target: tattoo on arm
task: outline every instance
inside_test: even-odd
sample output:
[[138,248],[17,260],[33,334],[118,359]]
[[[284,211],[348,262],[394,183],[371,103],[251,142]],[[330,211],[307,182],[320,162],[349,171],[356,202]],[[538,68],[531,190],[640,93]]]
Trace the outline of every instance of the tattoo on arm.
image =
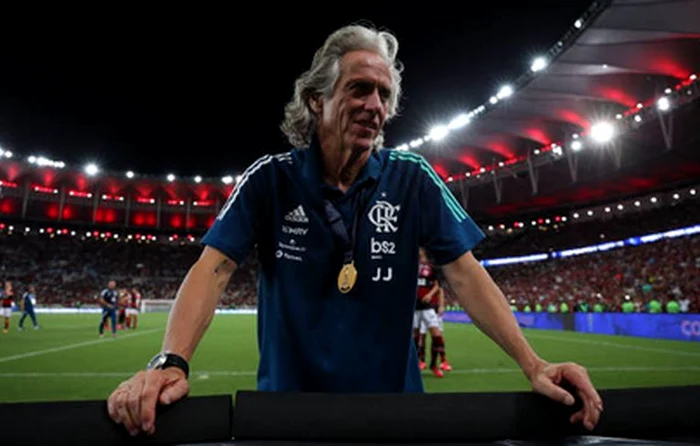
[[228,259],[223,259],[215,268],[214,270],[215,274],[219,274],[226,271],[231,269],[231,261]]

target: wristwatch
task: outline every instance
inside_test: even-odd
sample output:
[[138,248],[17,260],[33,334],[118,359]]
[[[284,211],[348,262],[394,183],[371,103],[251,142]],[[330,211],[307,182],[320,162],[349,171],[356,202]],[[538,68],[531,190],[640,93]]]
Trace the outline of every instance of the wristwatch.
[[154,356],[148,364],[147,366],[147,370],[160,370],[172,367],[180,368],[185,374],[187,379],[189,376],[189,366],[187,361],[182,357],[174,353],[162,352]]

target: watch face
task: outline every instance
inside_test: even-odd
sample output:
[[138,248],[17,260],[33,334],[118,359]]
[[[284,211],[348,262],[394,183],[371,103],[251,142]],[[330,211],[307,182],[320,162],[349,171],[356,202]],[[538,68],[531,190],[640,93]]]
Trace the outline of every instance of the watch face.
[[158,369],[162,367],[165,363],[167,359],[166,355],[161,353],[154,357],[148,367],[148,369]]

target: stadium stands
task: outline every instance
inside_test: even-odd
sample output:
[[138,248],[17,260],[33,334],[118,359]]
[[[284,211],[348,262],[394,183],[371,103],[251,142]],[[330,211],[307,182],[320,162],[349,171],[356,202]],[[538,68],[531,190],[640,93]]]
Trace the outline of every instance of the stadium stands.
[[[119,237],[62,231],[24,230],[17,225],[12,232],[6,224],[0,228],[0,260],[2,277],[16,282],[20,289],[30,282],[36,283],[40,304],[72,307],[93,304],[99,291],[111,277],[117,280],[118,287],[137,287],[145,299],[173,299],[180,282],[201,251],[196,238],[183,239],[162,236],[146,242],[125,236]],[[595,304],[602,304],[605,311],[620,311],[625,300],[633,301],[636,311],[646,312],[652,297],[660,303],[665,313],[668,300],[676,300],[683,312],[700,312],[700,236],[685,236],[639,246],[568,258],[490,268],[492,274],[515,309],[522,310],[529,304],[533,312],[539,302],[543,311],[560,311],[564,302],[570,311],[592,311]],[[694,198],[661,207],[583,222],[570,221],[551,225],[526,226],[516,231],[487,231],[489,238],[475,251],[479,259],[549,252],[689,226],[700,222],[700,206]],[[238,308],[255,307],[257,262],[252,256],[228,286],[221,302],[221,307]]]

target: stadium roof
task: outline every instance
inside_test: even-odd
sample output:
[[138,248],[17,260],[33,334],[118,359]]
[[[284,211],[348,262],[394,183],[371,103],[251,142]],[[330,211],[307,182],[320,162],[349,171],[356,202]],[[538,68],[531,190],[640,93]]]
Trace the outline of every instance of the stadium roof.
[[[512,84],[495,93],[487,103],[433,130],[430,134],[398,147],[423,153],[472,212],[497,215],[600,198],[610,198],[610,194],[627,194],[700,175],[700,156],[688,146],[698,142],[700,134],[696,99],[700,94],[697,78],[700,68],[700,1],[615,0],[595,3],[545,55],[533,62],[531,70]],[[591,137],[601,130],[594,125],[602,122],[611,124],[608,130],[618,134],[609,144],[595,144]],[[585,184],[596,181],[595,187]]]

